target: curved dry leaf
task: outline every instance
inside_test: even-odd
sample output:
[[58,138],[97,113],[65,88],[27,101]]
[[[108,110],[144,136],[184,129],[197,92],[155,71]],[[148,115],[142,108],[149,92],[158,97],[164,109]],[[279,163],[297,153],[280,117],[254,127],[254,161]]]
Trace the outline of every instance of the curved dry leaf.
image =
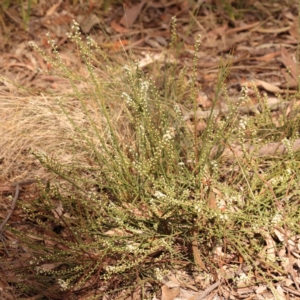
[[59,0],[58,2],[49,8],[46,12],[45,16],[48,17],[54,14],[60,5],[62,4],[63,0]]
[[260,80],[254,80],[254,82],[256,85],[256,86],[264,88],[265,90],[271,92],[276,93],[280,93],[281,91],[281,89],[277,86],[273,84],[265,82],[266,81]]
[[290,26],[286,26],[288,27],[276,28],[255,28],[251,31],[254,31],[262,33],[280,33],[285,32],[290,30]]
[[242,31],[245,31],[253,28],[259,25],[261,23],[259,22],[253,22],[255,23],[251,23],[246,25],[239,26],[241,27],[232,28],[228,30],[227,30],[225,34],[227,35],[235,33]]
[[276,51],[276,52],[269,53],[262,56],[256,57],[255,56],[255,60],[259,61],[268,62],[272,60],[276,57],[281,55],[280,51]]
[[195,230],[194,235],[195,240],[193,241],[192,242],[192,248],[194,259],[195,264],[202,270],[205,271],[207,271],[206,267],[200,255],[199,246],[197,240],[197,233]]
[[276,244],[275,242],[269,234],[266,238],[265,236],[265,240],[267,244],[266,255],[267,255],[266,257],[268,261],[275,262],[276,260],[275,251],[276,253]]
[[125,33],[129,32],[129,29],[126,28],[118,24],[116,20],[113,20],[110,25],[116,32],[121,33]]
[[274,232],[277,237],[281,243],[282,242],[285,240],[284,236],[282,232],[276,229],[274,229]]

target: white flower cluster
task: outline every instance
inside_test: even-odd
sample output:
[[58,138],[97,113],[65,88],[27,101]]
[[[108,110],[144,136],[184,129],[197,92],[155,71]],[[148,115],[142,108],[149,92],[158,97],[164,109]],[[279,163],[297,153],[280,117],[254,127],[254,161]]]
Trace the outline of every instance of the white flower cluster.
[[249,90],[247,85],[245,84],[243,85],[242,86],[241,95],[242,93],[241,97],[240,97],[237,99],[241,102],[247,102],[248,98],[248,94]]
[[250,277],[250,276],[246,274],[244,272],[240,274],[239,275],[236,279],[236,282],[239,284],[245,284],[249,283],[251,278]]
[[146,94],[149,88],[149,82],[148,81],[144,81],[142,82],[141,83],[141,93]]
[[180,108],[178,104],[175,104],[174,106],[174,110],[176,113],[177,114],[181,116],[182,116],[182,113]]
[[125,92],[124,91],[121,95],[121,96],[125,101],[127,105],[131,105],[133,101],[129,95]]
[[58,284],[59,284],[62,291],[64,291],[68,289],[69,287],[69,283],[68,282],[61,279],[58,279]]
[[174,128],[169,128],[171,129],[166,130],[166,132],[163,136],[163,140],[168,141],[168,140],[172,140],[175,136],[175,132]]
[[162,282],[165,275],[166,275],[164,271],[159,268],[155,268],[154,271],[156,279],[161,282],[161,280]]
[[167,196],[159,191],[155,191],[154,196],[155,197],[158,199],[164,198]]
[[271,223],[276,226],[277,225],[278,225],[282,222],[283,218],[282,214],[280,213],[276,213],[273,218],[272,217]]
[[245,130],[247,126],[247,121],[248,121],[247,117],[242,117],[239,122],[239,127],[243,130]]

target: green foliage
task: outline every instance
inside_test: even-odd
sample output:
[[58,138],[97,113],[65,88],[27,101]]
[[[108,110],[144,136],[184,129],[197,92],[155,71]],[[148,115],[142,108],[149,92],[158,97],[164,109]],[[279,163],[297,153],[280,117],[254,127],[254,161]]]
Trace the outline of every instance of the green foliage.
[[[97,296],[117,293],[122,289],[135,289],[137,284],[142,287],[160,282],[164,275],[182,265],[204,272],[193,256],[192,245],[196,240],[205,268],[212,273],[220,274],[220,263],[238,267],[240,256],[250,267],[251,271],[267,276],[256,262],[258,254],[261,262],[282,273],[286,271],[265,251],[266,239],[274,234],[273,227],[288,226],[291,234],[299,234],[299,208],[296,204],[299,196],[299,155],[290,150],[284,158],[272,157],[268,160],[249,153],[242,147],[243,155],[227,160],[221,155],[225,147],[232,143],[261,145],[266,137],[272,138],[282,134],[272,121],[269,109],[263,105],[264,98],[260,96],[263,112],[251,118],[239,116],[238,108],[249,101],[246,86],[238,103],[231,103],[227,96],[225,80],[230,68],[230,62],[225,62],[221,65],[215,99],[203,134],[197,133],[196,78],[197,59],[195,55],[191,83],[183,86],[182,73],[177,82],[173,69],[166,68],[164,88],[158,88],[155,83],[155,74],[145,75],[137,62],[130,63],[122,69],[113,69],[110,61],[92,40],[82,41],[76,22],[70,38],[78,48],[89,74],[88,78],[80,78],[64,65],[53,43],[53,57],[44,56],[60,74],[68,78],[72,84],[76,98],[80,101],[86,125],[71,116],[72,107],[64,96],[58,99],[62,110],[75,130],[74,150],[85,153],[86,160],[66,165],[56,157],[33,150],[32,152],[48,170],[58,175],[62,180],[41,189],[41,196],[30,204],[22,205],[26,217],[48,237],[47,246],[37,243],[33,237],[21,232],[15,232],[29,249],[31,257],[19,271],[21,278],[26,273],[22,288],[30,294],[37,290],[44,294],[56,285],[58,294],[62,291],[77,292],[87,287],[91,289],[101,286]],[[220,120],[213,112],[221,95],[225,97],[230,107],[229,113]],[[193,111],[193,127],[188,127],[183,117],[181,108],[185,105]],[[284,142],[291,149],[291,140],[296,137],[296,132]],[[88,92],[79,88],[79,82],[88,84]],[[216,251],[222,247],[222,263]],[[101,71],[111,72],[104,78]],[[282,129],[289,123],[283,120]],[[233,275],[228,280],[236,280]],[[197,40],[196,49],[200,46]]]

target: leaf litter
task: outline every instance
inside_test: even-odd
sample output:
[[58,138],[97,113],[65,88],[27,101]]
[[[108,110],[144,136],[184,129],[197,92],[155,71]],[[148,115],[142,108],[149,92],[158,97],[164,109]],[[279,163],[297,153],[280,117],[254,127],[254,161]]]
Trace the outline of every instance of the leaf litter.
[[[62,78],[53,75],[40,74],[38,70],[51,71],[51,65],[47,64],[39,54],[31,50],[27,43],[31,40],[49,52],[50,48],[45,37],[47,32],[63,52],[62,57],[67,65],[85,72],[82,62],[75,57],[74,49],[70,47],[66,38],[72,19],[77,19],[84,33],[88,34],[105,49],[110,57],[121,65],[126,61],[119,53],[126,51],[133,59],[139,59],[140,68],[144,69],[174,62],[182,67],[191,67],[191,58],[197,54],[199,58],[197,80],[202,90],[202,98],[199,102],[201,108],[197,112],[200,134],[205,128],[205,120],[211,107],[221,56],[231,60],[231,71],[226,82],[230,98],[235,100],[245,82],[254,82],[261,91],[266,93],[268,99],[267,104],[274,107],[274,111],[289,116],[292,110],[299,106],[297,97],[293,101],[294,108],[282,101],[280,95],[292,96],[297,93],[298,73],[296,55],[296,47],[298,42],[296,4],[288,6],[271,1],[264,3],[250,1],[244,8],[243,18],[229,18],[222,9],[211,10],[212,5],[218,5],[220,1],[199,1],[193,5],[186,1],[160,1],[118,4],[112,5],[105,12],[99,3],[79,4],[71,5],[62,1],[49,1],[33,6],[28,26],[28,31],[22,29],[23,23],[18,11],[13,5],[4,11],[6,22],[2,30],[12,38],[5,40],[2,35],[0,65],[2,77],[0,88],[1,106],[0,112],[2,144],[0,148],[1,168],[1,188],[2,206],[0,215],[4,217],[8,207],[7,193],[11,182],[30,177],[47,177],[37,161],[28,154],[28,149],[32,147],[56,154],[66,161],[73,159],[68,150],[73,142],[67,138],[71,129],[66,119],[58,113],[59,107],[54,108],[57,93],[64,91],[67,95],[71,90],[71,85]],[[225,255],[221,248],[214,251],[215,259],[227,261],[219,266],[225,282],[204,276],[187,274],[182,271],[171,273],[162,281],[161,299],[284,299],[299,297],[300,237],[291,235],[285,228],[277,227],[275,231],[276,238],[282,243],[282,249],[276,253],[274,237],[267,232],[260,232],[265,241],[266,246],[258,255],[253,267],[248,269],[241,264],[237,271],[228,263],[232,258]],[[166,47],[171,39],[170,24],[172,15],[177,17],[177,35],[183,41],[179,57],[175,57]],[[286,153],[286,146],[281,142],[274,142],[264,146],[258,152],[253,145],[246,145],[247,153],[254,151],[260,156]],[[259,284],[261,276],[254,267],[261,264],[260,257],[268,257],[270,266],[264,265],[265,270],[278,279],[274,287]],[[1,296],[13,299],[6,291],[10,289],[7,278],[12,276],[1,269]],[[222,154],[227,157],[242,156],[243,151],[239,145],[231,144]],[[37,195],[32,187],[24,187],[21,196],[24,202]],[[245,114],[259,114],[260,108],[254,97],[253,103],[241,113]],[[195,37],[201,34],[201,52],[196,54],[193,46]],[[220,101],[222,108],[213,110],[215,114],[226,115],[228,110],[224,101]],[[78,119],[84,119],[74,99],[71,105]],[[57,209],[53,213],[55,218],[59,218],[63,211],[62,203],[57,203]],[[271,267],[279,259],[280,269],[277,274],[272,274]],[[18,219],[21,224],[22,217],[20,210],[16,210],[12,220]],[[227,283],[238,277],[239,281],[234,289]],[[294,151],[299,149],[300,143],[297,139],[292,146]],[[186,111],[185,116],[187,123],[192,116],[191,111]],[[257,284],[252,284],[248,277],[252,273]],[[16,89],[19,83],[26,88],[21,91]],[[194,244],[194,251],[199,251],[200,245]],[[139,299],[138,293],[127,299]],[[59,123],[59,127],[49,127],[49,124]],[[80,4],[84,6],[86,13],[82,14]],[[14,235],[8,234],[6,238],[14,240]],[[45,235],[45,243],[53,243]],[[199,255],[199,269],[203,263]],[[50,92],[54,97],[42,95]],[[47,268],[54,268],[54,265],[48,264]],[[257,17],[253,14],[252,10],[257,11]],[[1,257],[7,254],[1,250]],[[22,249],[25,258],[26,249]],[[84,295],[79,299],[86,299]],[[17,263],[17,257],[13,257]]]

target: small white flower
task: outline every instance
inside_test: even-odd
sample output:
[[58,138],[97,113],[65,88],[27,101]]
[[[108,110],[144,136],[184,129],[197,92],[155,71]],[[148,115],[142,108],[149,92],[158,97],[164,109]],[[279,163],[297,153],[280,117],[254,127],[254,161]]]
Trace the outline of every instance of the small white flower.
[[128,71],[130,71],[130,69],[128,65],[124,65],[123,68],[123,70]]
[[180,108],[178,104],[175,104],[174,107],[175,112],[180,115],[182,115],[181,109]]
[[68,289],[68,283],[65,281],[61,279],[58,279],[58,283],[60,286],[62,291],[63,289],[63,291],[67,289]]
[[249,276],[244,273],[242,273],[239,275],[239,279],[238,277],[237,280],[239,283],[246,283],[250,281],[250,280]]
[[201,211],[201,207],[202,209],[201,205],[200,205],[196,203],[194,206],[195,209],[197,213],[200,213]]
[[237,99],[241,102],[246,102],[248,98],[248,94],[249,90],[247,85],[244,85],[242,86],[241,95],[242,93],[241,97],[240,97]]
[[141,84],[141,91],[145,93],[148,89],[149,87],[149,82],[145,81],[144,80]]
[[159,191],[155,191],[154,196],[159,199],[162,198],[166,197],[167,196]]
[[154,272],[155,270],[155,276],[157,280],[162,281],[164,276],[162,271],[158,268],[155,268]]
[[163,136],[163,140],[170,140],[174,138],[175,134],[175,129],[173,128],[169,128],[171,129],[166,130],[166,132]]
[[121,95],[121,96],[129,106],[131,103],[132,105],[133,101],[129,95],[125,92],[124,91]]
[[137,249],[137,246],[135,245],[127,245],[126,247],[128,251],[133,252]]
[[281,222],[283,218],[281,214],[280,213],[276,213],[272,219],[272,224],[277,225]]
[[163,139],[166,140],[171,140],[172,138],[172,136],[167,132],[168,133],[164,134]]
[[292,171],[289,167],[288,169],[286,169],[287,176],[288,175],[292,175],[293,172]]
[[247,125],[247,119],[245,118],[241,118],[240,122],[239,120],[239,125],[241,129],[245,130]]
[[228,215],[224,213],[221,213],[223,214],[219,214],[221,215],[219,216],[222,221],[225,221],[229,219]]

